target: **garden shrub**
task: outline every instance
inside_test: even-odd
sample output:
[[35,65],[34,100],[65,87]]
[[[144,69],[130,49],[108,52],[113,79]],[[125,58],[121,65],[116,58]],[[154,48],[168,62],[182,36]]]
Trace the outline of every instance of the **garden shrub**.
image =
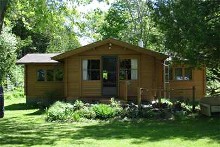
[[75,121],[76,122],[80,121],[81,117],[82,118],[79,112],[77,111],[76,111],[69,116],[71,116],[71,120]]
[[79,110],[77,110],[77,111],[81,118],[82,117],[88,119],[95,119],[96,115],[95,110],[94,112],[93,108],[89,107],[85,107]]
[[83,109],[85,104],[81,101],[80,100],[76,100],[73,106],[74,106],[74,109],[77,110]]
[[115,109],[116,113],[116,115],[121,115],[123,113],[123,109],[119,101],[117,101],[113,98],[111,98],[111,102],[110,106]]
[[106,119],[115,117],[117,114],[117,110],[109,105],[105,104],[97,104],[92,107],[94,111],[96,114],[96,118],[101,119]]
[[128,105],[124,108],[123,113],[124,117],[133,118],[138,118],[139,116],[139,110],[137,106],[133,104],[129,105]]
[[71,115],[73,114],[73,105],[71,105],[71,104],[58,101],[57,102],[53,104],[50,108],[46,110],[46,120],[49,121],[64,121],[70,119],[71,119]]
[[139,118],[162,119],[169,119],[174,116],[178,119],[187,117],[191,112],[191,105],[188,105],[183,102],[175,101],[177,102],[172,103],[168,100],[162,100],[162,103],[159,104],[158,102],[146,105],[143,105],[140,107],[132,103],[133,104],[127,104],[122,107],[121,103],[112,99],[111,99],[111,103],[109,104],[94,104],[96,105],[85,104],[81,101],[80,100],[76,100],[74,104],[65,103],[63,102],[59,102],[59,101],[55,103],[47,110],[46,111],[46,120],[49,121],[80,121],[86,119],[98,119],[105,120],[111,118],[132,118],[130,119]]

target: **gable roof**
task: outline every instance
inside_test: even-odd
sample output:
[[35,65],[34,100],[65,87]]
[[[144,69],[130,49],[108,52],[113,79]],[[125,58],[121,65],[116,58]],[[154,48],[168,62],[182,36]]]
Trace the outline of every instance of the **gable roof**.
[[23,64],[38,63],[59,63],[59,62],[52,59],[51,58],[51,57],[56,56],[59,54],[57,53],[52,53],[46,54],[48,53],[45,53],[41,54],[28,54],[23,57],[16,62],[18,64]]
[[164,60],[169,57],[168,56],[164,54],[154,51],[147,49],[128,43],[111,38],[109,38],[104,40],[95,42],[78,48],[62,53],[56,56],[52,57],[52,59],[57,60],[61,60],[68,57],[76,54],[81,53],[86,51],[108,43],[111,43],[116,45],[125,47],[125,48],[129,49],[142,53],[150,55],[162,60]]

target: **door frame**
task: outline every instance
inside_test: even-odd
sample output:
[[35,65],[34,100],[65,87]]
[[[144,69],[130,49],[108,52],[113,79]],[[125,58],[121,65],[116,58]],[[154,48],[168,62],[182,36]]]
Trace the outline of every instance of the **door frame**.
[[[104,55],[102,56],[101,57],[101,95],[104,97],[119,97],[119,95],[118,90],[120,89],[118,89],[119,87],[119,77],[118,79],[119,73],[119,59],[117,55]],[[115,84],[116,82],[116,88],[115,86],[116,90],[116,95],[104,95],[103,90],[103,86],[104,88],[103,83],[103,59],[107,57],[108,58],[114,57],[116,60],[116,69],[115,73],[116,79]]]

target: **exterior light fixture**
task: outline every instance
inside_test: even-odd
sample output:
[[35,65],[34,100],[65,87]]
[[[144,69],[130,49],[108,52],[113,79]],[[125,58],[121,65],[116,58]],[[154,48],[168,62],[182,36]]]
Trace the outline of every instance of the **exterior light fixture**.
[[113,44],[109,43],[109,49],[111,49],[112,45]]

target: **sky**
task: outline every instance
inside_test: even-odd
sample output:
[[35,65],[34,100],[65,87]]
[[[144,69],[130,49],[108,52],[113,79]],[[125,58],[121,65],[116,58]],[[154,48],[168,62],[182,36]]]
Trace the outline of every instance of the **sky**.
[[[106,4],[108,3],[102,2],[98,2],[97,0],[93,0],[93,2],[92,2],[88,5],[82,6],[84,5],[82,5],[77,8],[78,12],[84,12],[85,13],[93,10],[97,8],[99,8],[103,11],[107,11],[110,7],[111,6]],[[114,0],[110,0],[110,3],[114,2],[112,1]]]

